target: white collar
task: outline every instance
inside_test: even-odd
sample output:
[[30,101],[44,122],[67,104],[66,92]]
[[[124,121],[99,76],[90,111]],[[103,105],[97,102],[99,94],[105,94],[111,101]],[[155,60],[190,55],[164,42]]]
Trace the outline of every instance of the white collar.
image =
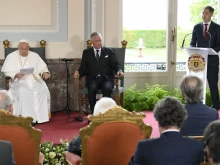
[[211,19],[208,23],[205,23],[203,20],[203,25],[208,24],[208,27],[211,23]]
[[179,130],[175,129],[168,129],[164,131],[160,134],[167,132],[179,132]]
[[102,48],[96,49],[94,48],[93,46],[93,48],[96,53],[96,50],[100,50],[99,51],[100,53],[101,49]]

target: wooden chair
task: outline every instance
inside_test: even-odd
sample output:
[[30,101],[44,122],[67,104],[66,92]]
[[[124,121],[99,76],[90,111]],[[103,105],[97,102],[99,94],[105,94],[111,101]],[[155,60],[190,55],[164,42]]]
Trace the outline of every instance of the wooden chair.
[[[84,86],[83,85],[82,79],[80,76],[79,81],[79,85],[78,100],[80,116],[77,118],[81,121],[82,121],[82,117],[83,111],[82,113],[83,105],[85,105],[86,109],[86,114],[90,114],[89,108],[88,95],[88,91],[86,87]],[[117,105],[119,105],[123,107],[124,93],[124,77],[119,78],[116,74],[115,79],[115,85],[113,89],[112,90],[112,96],[115,101],[116,101]],[[121,67],[123,72],[124,72],[125,53],[126,45],[127,45],[127,41],[124,40],[120,43],[122,43],[122,48],[111,48],[115,55]],[[89,48],[93,45],[92,44],[91,40],[88,40],[87,43],[87,48]],[[97,94],[102,94],[101,90],[99,90],[98,89]]]
[[25,117],[19,117],[15,116],[10,113],[3,110],[0,110],[0,138],[1,140],[10,141],[12,144],[15,159],[16,165],[39,165],[39,158],[42,159],[42,155],[40,155],[40,143],[42,135],[41,131],[34,128],[30,125],[33,120],[31,117],[23,118]]
[[[203,141],[204,137],[205,136],[188,136],[186,137],[191,138],[201,141]],[[208,162],[206,162],[207,158],[206,159],[206,155],[204,155],[204,161],[199,164],[202,165],[212,165]]]
[[90,115],[88,118],[91,122],[89,126],[85,127],[80,130],[80,135],[82,142],[82,159],[80,164],[78,159],[77,162],[70,162],[71,164],[82,165],[127,165],[129,161],[134,154],[138,141],[143,140],[149,138],[152,132],[152,127],[148,125],[144,124],[143,120],[146,116],[145,114],[133,113],[129,112],[121,107],[117,106],[102,114],[95,116]]
[[[30,49],[29,50],[34,52],[38,54],[44,61],[46,61],[45,56],[45,51],[46,41],[42,40],[40,42],[40,47],[30,47]],[[15,47],[9,47],[10,43],[10,41],[6,40],[4,41],[3,42],[4,48],[5,58],[11,53],[17,50],[19,48]],[[9,89],[9,85],[11,80],[11,78],[7,76],[4,78],[6,79],[5,84],[5,89],[7,90]]]

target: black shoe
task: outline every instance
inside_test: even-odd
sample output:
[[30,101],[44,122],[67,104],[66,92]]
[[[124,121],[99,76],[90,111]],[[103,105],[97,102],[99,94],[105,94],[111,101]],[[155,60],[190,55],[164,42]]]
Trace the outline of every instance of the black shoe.
[[83,121],[82,117],[78,116],[79,117],[74,117],[75,122],[76,121],[78,121],[82,122]]

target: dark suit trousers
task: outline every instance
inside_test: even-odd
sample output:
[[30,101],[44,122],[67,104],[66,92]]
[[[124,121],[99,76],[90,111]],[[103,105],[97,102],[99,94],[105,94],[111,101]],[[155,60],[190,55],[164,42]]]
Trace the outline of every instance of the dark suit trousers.
[[219,57],[217,56],[209,56],[208,59],[207,74],[207,78],[209,85],[213,107],[214,108],[217,110],[218,110],[219,104],[219,100],[218,85],[218,81],[219,65]]
[[105,77],[101,76],[102,77],[92,79],[91,81],[90,79],[87,85],[88,91],[88,96],[91,112],[93,114],[95,103],[96,105],[96,94],[99,89],[101,89],[103,96],[104,97],[111,97],[112,91],[113,85],[114,87],[114,82],[111,81],[106,79]]

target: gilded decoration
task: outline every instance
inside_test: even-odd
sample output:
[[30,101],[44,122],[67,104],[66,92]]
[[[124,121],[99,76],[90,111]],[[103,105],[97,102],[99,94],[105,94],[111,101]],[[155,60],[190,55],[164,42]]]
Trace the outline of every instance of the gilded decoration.
[[122,48],[126,48],[127,44],[127,42],[128,41],[125,40],[121,41],[122,47]]
[[202,56],[198,54],[193,54],[195,55],[191,55],[188,59],[188,68],[190,71],[197,72],[202,72],[205,68],[205,60]]
[[13,126],[15,125],[23,128],[27,130],[28,130],[29,134],[33,136],[30,136],[34,139],[36,138],[41,139],[42,134],[40,130],[36,129],[31,126],[31,121],[32,123],[33,119],[34,118],[30,117],[14,116],[13,114],[8,111],[7,111],[0,109],[0,123],[1,127],[3,125],[9,125]]
[[11,41],[5,40],[3,42],[4,48],[9,48],[10,42]]
[[91,40],[87,40],[86,42],[87,44],[87,48],[93,47],[92,46],[92,41]]
[[[35,129],[35,128],[31,126],[31,122],[33,121],[33,118],[29,117],[15,116],[11,113],[2,109],[0,109],[0,124],[1,128],[5,127],[8,129],[9,129],[8,131],[10,131],[10,125],[12,127],[18,127],[18,129],[24,128],[23,129],[29,134],[30,140],[31,141],[27,141],[27,143],[34,142],[35,154],[34,161],[36,165],[36,161],[39,164],[40,143],[42,135],[42,133],[39,129]],[[1,139],[1,134],[0,137]],[[14,136],[16,136],[15,134]]]
[[116,106],[111,109],[107,111],[103,114],[96,115],[98,116],[89,115],[87,119],[91,121],[89,125],[88,126],[81,129],[80,132],[80,137],[82,137],[82,160],[81,165],[86,165],[86,160],[87,152],[86,154],[87,146],[87,142],[88,138],[90,138],[95,128],[100,125],[104,123],[111,122],[128,122],[136,124],[141,130],[146,139],[150,138],[150,136],[152,132],[152,128],[150,125],[146,125],[143,121],[143,119],[147,116],[143,113],[140,113],[130,112],[126,110],[119,106]]
[[40,43],[40,44],[43,49],[46,45],[46,41],[45,40],[41,40]]

